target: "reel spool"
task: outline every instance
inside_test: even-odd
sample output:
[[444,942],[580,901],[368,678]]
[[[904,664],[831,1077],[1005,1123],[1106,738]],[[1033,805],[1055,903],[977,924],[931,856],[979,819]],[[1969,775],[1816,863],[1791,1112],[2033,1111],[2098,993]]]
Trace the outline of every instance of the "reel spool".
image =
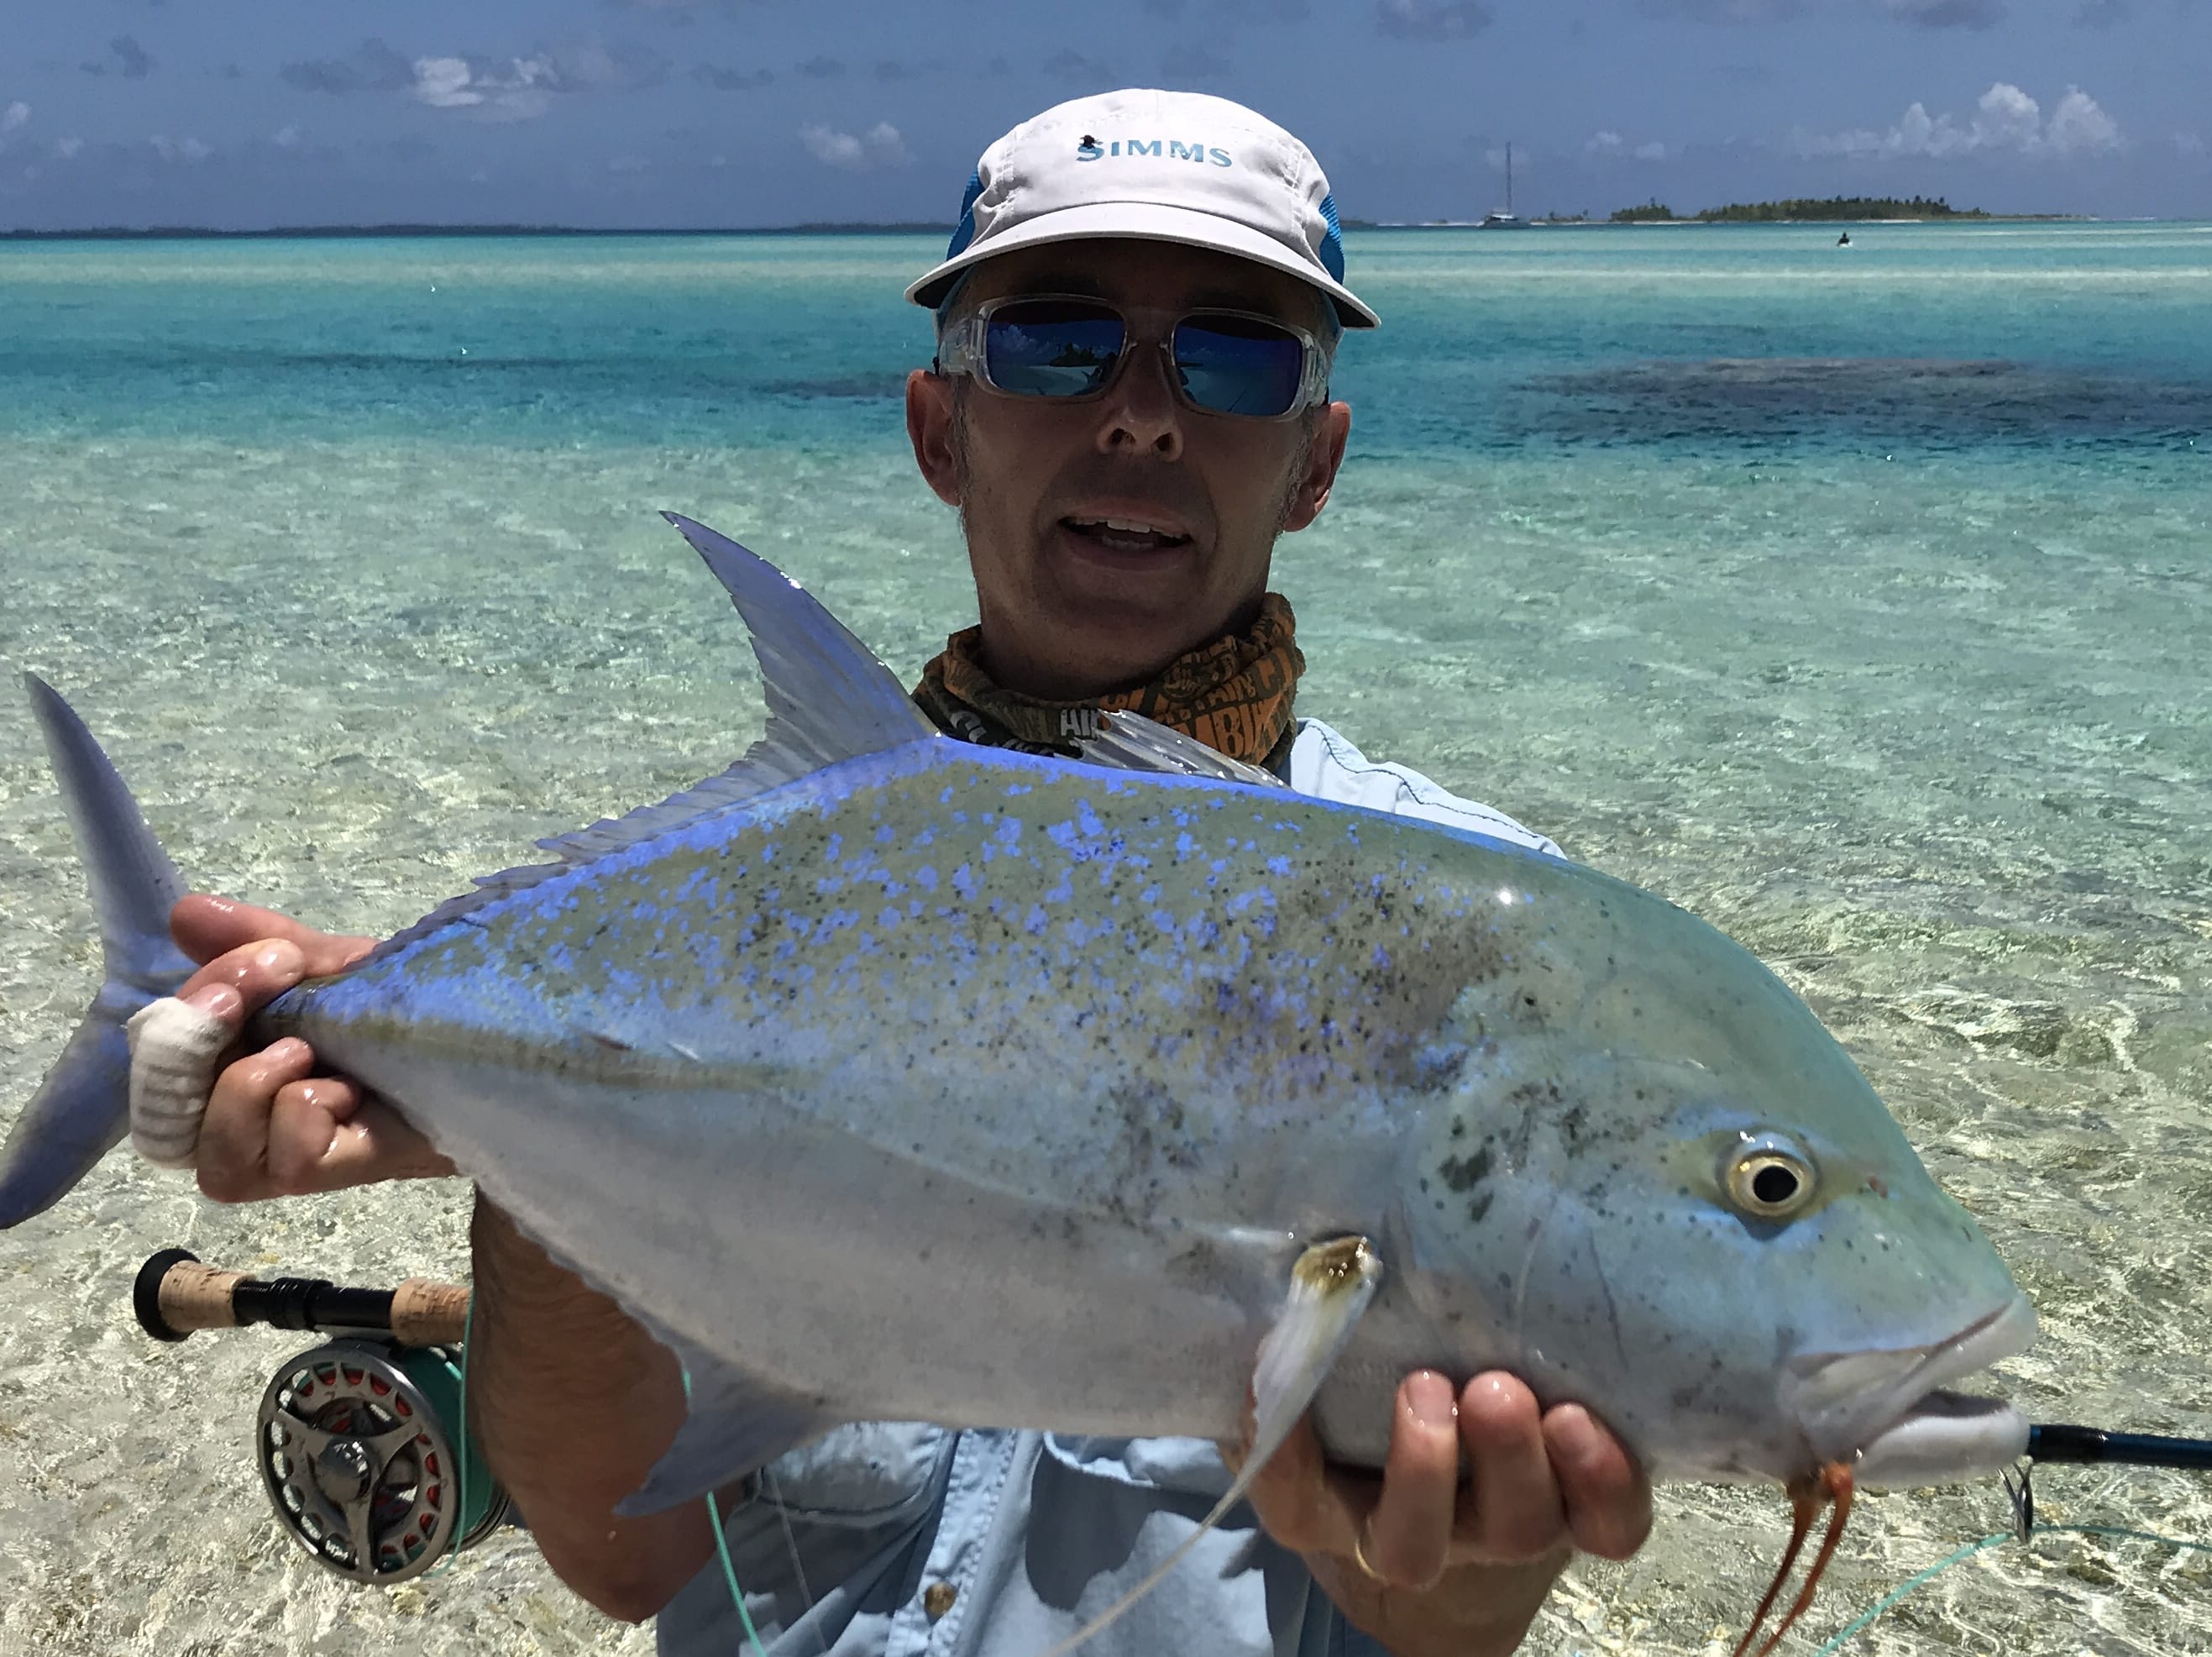
[[278,1370],[264,1391],[254,1433],[257,1463],[278,1521],[327,1569],[358,1582],[389,1586],[422,1575],[453,1549],[471,1546],[505,1522],[507,1496],[469,1446],[465,1461],[446,1423],[459,1421],[460,1385],[454,1350],[442,1346],[411,1348],[372,1338],[341,1338],[300,1354]]

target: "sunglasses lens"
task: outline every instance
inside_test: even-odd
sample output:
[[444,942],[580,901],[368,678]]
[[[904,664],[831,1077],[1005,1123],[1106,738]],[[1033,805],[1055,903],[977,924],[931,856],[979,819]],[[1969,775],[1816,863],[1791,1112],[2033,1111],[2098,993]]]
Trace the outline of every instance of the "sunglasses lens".
[[1217,412],[1261,417],[1280,416],[1294,407],[1303,379],[1304,347],[1297,336],[1260,319],[1230,315],[1202,313],[1185,319],[1176,329],[1174,344],[1176,362],[1186,396],[1198,407]]
[[1102,306],[1067,300],[1034,300],[1002,306],[990,315],[986,331],[985,353],[988,383],[1002,392],[1053,398],[1081,396],[1097,391],[1110,377],[1123,346],[1124,327],[1119,315]]

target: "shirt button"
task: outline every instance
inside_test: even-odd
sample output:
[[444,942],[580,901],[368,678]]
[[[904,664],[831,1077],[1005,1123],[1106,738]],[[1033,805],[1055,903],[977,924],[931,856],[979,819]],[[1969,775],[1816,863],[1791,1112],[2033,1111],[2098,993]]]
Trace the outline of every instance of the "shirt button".
[[927,1614],[933,1621],[941,1618],[951,1610],[957,1598],[957,1589],[948,1582],[940,1581],[930,1584],[923,1592],[922,1603]]

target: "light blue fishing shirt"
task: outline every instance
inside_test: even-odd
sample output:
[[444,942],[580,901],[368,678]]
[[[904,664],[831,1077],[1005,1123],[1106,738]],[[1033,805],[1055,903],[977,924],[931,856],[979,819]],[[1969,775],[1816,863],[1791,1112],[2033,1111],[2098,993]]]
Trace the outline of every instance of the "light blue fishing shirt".
[[[1119,1599],[1192,1533],[1231,1482],[1215,1446],[1196,1439],[1123,1440],[870,1422],[838,1429],[772,1464],[725,1526],[732,1569],[769,1657],[1036,1657]],[[1148,1595],[1085,1648],[1086,1657],[1155,1657],[1192,1651],[1228,1657],[1383,1657],[1382,1647],[1347,1624],[1297,1556],[1266,1536],[1249,1503],[1239,1505]],[[1301,720],[1287,770],[1291,786],[1309,795],[1445,823],[1559,856],[1553,842],[1403,768],[1370,762],[1343,736],[1316,720]],[[658,1618],[661,1657],[738,1657],[749,1648],[718,1559],[686,1585]]]

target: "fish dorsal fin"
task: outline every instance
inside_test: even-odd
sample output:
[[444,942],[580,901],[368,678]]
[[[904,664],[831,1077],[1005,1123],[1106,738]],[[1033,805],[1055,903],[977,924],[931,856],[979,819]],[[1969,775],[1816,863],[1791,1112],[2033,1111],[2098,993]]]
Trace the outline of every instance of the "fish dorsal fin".
[[762,675],[769,719],[763,737],[729,768],[665,799],[537,843],[559,861],[520,866],[476,878],[474,890],[453,898],[381,944],[369,959],[376,960],[517,891],[536,885],[572,866],[632,847],[844,760],[942,737],[884,665],[803,587],[751,551],[704,525],[672,513],[665,513],[722,584],[748,627]]
[[720,580],[748,628],[762,674],[769,717],[766,734],[747,757],[747,763],[762,763],[772,755],[787,759],[798,776],[855,756],[878,752],[939,734],[890,670],[805,589],[764,559],[708,528],[674,513],[664,513]]
[[1254,1430],[1246,1458],[1232,1484],[1197,1527],[1145,1578],[1082,1628],[1048,1649],[1042,1657],[1065,1657],[1127,1611],[1164,1578],[1248,1493],[1252,1484],[1312,1403],[1380,1286],[1382,1269],[1379,1255],[1366,1239],[1352,1235],[1311,1246],[1293,1264],[1291,1290],[1285,1308],[1259,1347],[1253,1381]]
[[718,808],[763,792],[846,759],[941,737],[887,667],[796,581],[749,549],[703,525],[674,513],[665,513],[721,582],[750,630],[768,708],[766,731],[740,761],[726,771],[661,803],[536,843],[571,864],[623,848]]
[[1231,758],[1177,731],[1133,713],[1115,709],[1102,713],[1103,734],[1079,744],[1082,758],[1094,764],[1188,775],[1283,789],[1289,785],[1269,770]]

